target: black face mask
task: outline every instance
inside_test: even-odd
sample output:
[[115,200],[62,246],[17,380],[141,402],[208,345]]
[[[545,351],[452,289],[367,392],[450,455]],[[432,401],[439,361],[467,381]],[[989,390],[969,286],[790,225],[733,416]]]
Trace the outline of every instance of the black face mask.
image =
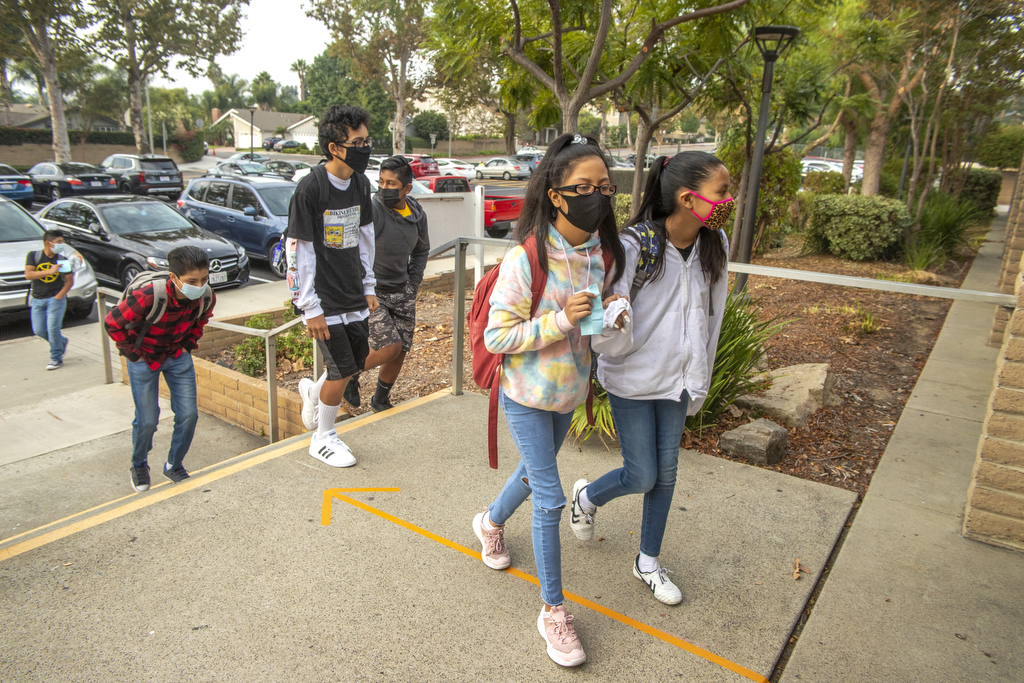
[[377,194],[382,204],[387,208],[392,209],[400,203],[402,199],[400,195],[401,190],[397,188],[379,188]]
[[573,196],[561,195],[568,205],[568,212],[563,211],[559,206],[555,208],[575,227],[591,234],[598,230],[600,224],[604,221],[611,209],[610,199],[596,190],[592,194],[584,196],[579,195]]
[[357,148],[352,147],[346,148],[346,155],[344,159],[335,155],[336,158],[346,164],[356,173],[365,173],[371,153],[371,147],[367,146]]

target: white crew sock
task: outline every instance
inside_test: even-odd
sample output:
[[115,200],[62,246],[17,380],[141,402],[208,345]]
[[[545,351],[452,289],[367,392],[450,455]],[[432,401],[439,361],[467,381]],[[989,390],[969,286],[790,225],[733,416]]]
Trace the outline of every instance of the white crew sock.
[[482,521],[482,525],[484,529],[488,531],[492,531],[500,527],[492,524],[488,512],[483,516]]
[[638,561],[638,567],[640,571],[646,573],[654,571],[660,568],[660,564],[657,557],[653,557],[640,553]]
[[319,409],[319,420],[317,430],[317,434],[322,436],[327,434],[335,429],[335,421],[341,405],[330,406],[320,402]]
[[314,401],[319,401],[319,397],[321,389],[323,385],[327,379],[327,372],[325,371],[321,376],[314,384],[311,390],[311,396]]
[[597,508],[590,501],[587,495],[587,489],[586,487],[580,491],[579,498],[579,503],[584,512],[591,514],[595,513]]

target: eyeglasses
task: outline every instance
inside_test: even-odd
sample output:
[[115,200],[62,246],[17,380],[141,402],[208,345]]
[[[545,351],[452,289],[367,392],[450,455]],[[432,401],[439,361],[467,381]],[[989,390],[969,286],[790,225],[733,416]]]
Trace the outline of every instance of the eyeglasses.
[[373,143],[372,137],[365,140],[359,140],[336,142],[337,145],[347,148],[359,149],[372,147]]
[[556,191],[571,191],[582,196],[590,196],[595,190],[599,190],[604,196],[610,197],[616,194],[617,190],[617,186],[612,184],[605,184],[598,186],[590,184],[578,184],[552,188]]

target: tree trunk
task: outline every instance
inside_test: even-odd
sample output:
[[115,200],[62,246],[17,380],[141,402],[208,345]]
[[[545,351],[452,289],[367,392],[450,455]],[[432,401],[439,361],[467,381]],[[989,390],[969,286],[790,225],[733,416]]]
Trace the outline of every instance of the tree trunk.
[[[646,157],[644,153],[638,152],[634,169],[632,200],[631,210],[634,215],[640,204],[642,191],[644,186],[644,172]],[[650,126],[645,125],[641,122],[638,132],[638,149],[646,150],[646,147],[653,136],[654,129]]]
[[627,146],[629,150],[634,150],[632,138],[631,125],[631,114],[627,113],[626,121],[627,129]]
[[580,111],[583,103],[576,103],[571,101],[561,106],[562,114],[562,134],[569,133],[573,134],[578,133],[578,120]]
[[72,161],[63,102],[63,97],[56,66],[56,58],[46,25],[41,23],[24,27],[22,31],[42,70],[50,112],[53,141],[54,162],[65,163]]
[[848,193],[852,182],[852,175],[856,154],[857,144],[856,115],[844,110],[842,117],[842,123],[845,132],[844,141],[843,174],[845,181],[845,188]]
[[398,155],[405,153],[405,143],[406,139],[405,134],[406,104],[404,97],[396,98],[396,109],[394,121],[393,146],[393,154]]
[[738,259],[740,239],[742,227],[742,218],[750,172],[751,156],[746,154],[744,161],[739,185],[735,202],[736,205],[734,217],[734,223],[730,239],[729,260],[734,261]]
[[607,137],[607,110],[608,106],[606,102],[602,105],[601,116],[601,124],[599,136],[599,141],[602,147],[606,147]]
[[7,59],[0,59],[0,90],[2,94],[4,109],[4,126],[10,127],[11,98],[11,89],[9,80],[6,73],[7,63]]
[[[130,122],[137,150],[141,154],[151,153],[143,115],[142,92],[142,79],[138,76],[137,72],[129,71],[128,77],[130,115]],[[236,147],[238,141],[235,141]]]
[[861,192],[862,196],[871,196],[879,194],[881,169],[883,160],[886,138],[890,122],[887,114],[884,110],[877,112],[871,122],[867,144],[865,149],[864,170]]
[[507,155],[513,155],[516,151],[516,112],[501,111],[505,119],[505,124],[504,139]]

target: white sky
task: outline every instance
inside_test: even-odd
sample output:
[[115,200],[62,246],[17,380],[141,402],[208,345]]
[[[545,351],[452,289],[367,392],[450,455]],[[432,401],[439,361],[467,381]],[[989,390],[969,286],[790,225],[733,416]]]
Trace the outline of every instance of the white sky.
[[[305,15],[306,3],[285,3],[278,0],[251,0],[242,22],[243,35],[238,50],[231,55],[218,57],[217,62],[225,74],[237,74],[249,83],[261,71],[268,71],[278,84],[298,87],[299,82],[296,74],[290,71],[290,66],[295,60],[302,59],[309,63],[326,48],[331,39],[329,30],[319,22]],[[171,68],[171,80],[154,76],[153,85],[165,87],[185,87],[190,95],[212,89],[212,84],[204,75],[194,79],[186,71]]]

